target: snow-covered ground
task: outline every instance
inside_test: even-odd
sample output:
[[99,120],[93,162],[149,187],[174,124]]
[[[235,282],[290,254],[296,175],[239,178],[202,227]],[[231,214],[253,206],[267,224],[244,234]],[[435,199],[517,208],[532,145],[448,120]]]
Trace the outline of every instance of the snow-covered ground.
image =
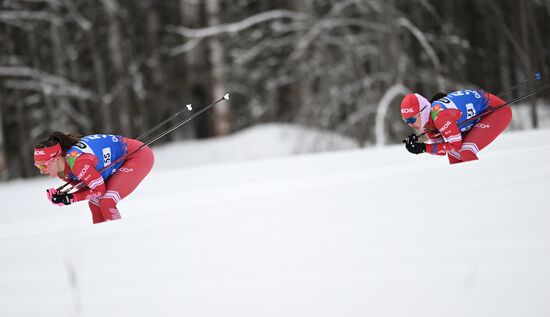
[[191,166],[265,158],[270,158],[300,154],[360,148],[359,143],[352,139],[333,133],[286,124],[264,124],[249,128],[225,137],[202,140],[193,140],[163,145],[155,147],[156,159],[156,169],[170,169],[174,166]]
[[[450,167],[446,158],[410,155],[401,146],[238,161],[231,159],[217,164],[193,165],[173,153],[194,155],[194,148],[169,147],[156,149],[157,165],[139,188],[119,205],[123,220],[93,226],[85,202],[61,208],[50,205],[44,198],[44,189],[60,183],[46,178],[0,184],[0,316],[391,316],[550,316],[550,209],[547,202],[550,185],[550,130],[505,133],[479,155],[482,160]],[[265,140],[255,140],[260,148],[278,147]],[[222,155],[228,151],[244,151],[227,144],[227,149],[210,155]]]

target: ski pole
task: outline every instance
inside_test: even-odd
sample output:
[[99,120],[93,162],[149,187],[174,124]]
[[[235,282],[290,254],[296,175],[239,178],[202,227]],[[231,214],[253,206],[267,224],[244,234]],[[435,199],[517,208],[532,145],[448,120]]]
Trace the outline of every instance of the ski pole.
[[[142,134],[135,139],[137,140],[141,140],[141,139],[155,131],[163,125],[182,113],[185,110],[183,109],[180,110],[165,120],[161,122],[152,128]],[[186,109],[190,109],[189,108],[191,105],[192,104],[187,104],[186,107]]]
[[[461,125],[472,121],[485,116],[505,106],[513,104],[517,102],[525,99],[531,96],[547,89],[550,88],[550,84],[538,88],[522,96],[505,103],[494,108],[490,108],[489,111],[480,114],[470,118],[461,123]],[[433,130],[428,130],[417,136],[420,137],[424,135]]]
[[494,108],[490,108],[489,111],[483,113],[473,117],[460,124],[462,124],[470,122],[478,118],[483,117],[505,106],[507,106],[513,104],[517,102],[525,99],[531,96],[547,89],[550,88],[550,85],[546,85],[541,87],[540,87],[529,93],[505,103]]
[[[197,116],[203,113],[215,105],[224,100],[229,100],[229,93],[226,93],[223,97],[205,107],[192,115],[185,120],[179,123],[175,126],[163,133],[144,143],[136,149],[122,156],[101,169],[98,173],[101,173],[124,159],[130,155],[138,151],[142,148],[149,145],[168,134],[195,118]],[[83,183],[80,183],[64,191],[63,193],[67,193],[73,189],[77,187]],[[68,182],[57,189],[59,191],[67,186],[72,182]],[[148,132],[139,136],[142,137],[148,134],[153,131]],[[157,125],[156,130],[161,125]],[[164,123],[169,122],[166,119]],[[171,118],[176,116],[174,114]]]
[[[157,136],[140,147],[140,148],[144,146],[148,145],[156,141],[164,136],[168,134],[190,121],[194,118],[212,107],[216,104],[224,100],[229,100],[229,94],[227,93],[221,98],[215,102],[210,104],[186,119],[175,126]],[[139,148],[135,150],[136,152]]]
[[501,92],[496,95],[499,97],[501,97],[510,91],[511,91],[521,86],[526,84],[534,79],[538,81],[542,80],[542,76],[540,72],[538,72],[536,73],[528,79],[521,82]]
[[[146,136],[157,130],[166,123],[170,121],[185,111],[182,108],[181,110],[177,112],[168,118],[156,125],[152,128],[148,130],[136,138],[136,140],[140,140]],[[59,191],[66,187],[69,183],[66,183],[56,189]],[[186,108],[187,110],[192,105],[187,103]]]

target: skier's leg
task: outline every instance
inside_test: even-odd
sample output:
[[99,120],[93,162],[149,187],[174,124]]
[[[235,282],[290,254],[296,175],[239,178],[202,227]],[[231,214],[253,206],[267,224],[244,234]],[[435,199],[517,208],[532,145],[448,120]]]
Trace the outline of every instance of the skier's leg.
[[452,166],[452,164],[461,163],[462,161],[461,157],[459,152],[453,149],[454,150],[450,150],[447,154],[449,162]]
[[460,163],[463,161],[455,155],[454,155],[450,153],[448,153],[448,159],[450,164],[452,165],[453,164]]
[[463,161],[477,160],[477,153],[488,145],[500,134],[504,131],[511,122],[512,114],[511,108],[508,106],[499,109],[485,117],[472,128],[465,137],[460,151],[460,155]]
[[489,101],[489,107],[494,109],[495,108],[501,105],[505,104],[505,101],[498,97],[492,94],[488,93],[485,95],[488,97]]
[[[152,152],[149,147],[143,147],[138,151],[129,156],[121,167],[110,177],[106,183],[107,192],[99,199],[101,211],[105,220],[113,220],[120,219],[121,217],[117,207],[118,202],[130,194],[139,184],[150,171],[153,165],[154,157]],[[132,145],[129,144],[130,151],[132,151]]]
[[88,202],[92,215],[92,219],[94,224],[103,222],[105,221],[104,219],[100,208],[98,199],[90,199]]
[[99,198],[100,209],[102,214],[105,221],[117,220],[121,218],[121,216],[118,210],[116,204],[120,201],[120,197],[116,191],[108,190],[104,195]]

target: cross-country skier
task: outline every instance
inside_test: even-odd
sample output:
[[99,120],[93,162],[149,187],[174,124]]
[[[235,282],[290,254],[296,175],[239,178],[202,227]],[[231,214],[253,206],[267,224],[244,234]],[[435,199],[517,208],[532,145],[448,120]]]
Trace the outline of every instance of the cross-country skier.
[[[87,200],[92,214],[93,224],[121,218],[117,205],[119,201],[131,193],[150,171],[153,165],[154,157],[150,148],[145,146],[133,153],[131,152],[139,147],[144,143],[118,135],[100,134],[84,136],[73,134],[67,135],[61,132],[51,132],[48,137],[38,143],[34,150],[34,163],[41,173],[52,177],[56,176],[74,185],[81,183],[80,187],[75,193],[62,193],[53,188],[47,189],[47,198],[54,204],[60,206],[67,205],[79,201]],[[102,169],[128,153],[132,153],[120,161],[100,173]]]
[[[413,154],[428,153],[442,156],[448,153],[449,164],[478,160],[477,153],[493,141],[500,133],[504,131],[511,121],[513,113],[508,105],[492,111],[496,107],[505,104],[503,100],[494,95],[482,91],[468,90],[460,90],[448,94],[438,93],[430,101],[418,93],[406,95],[401,104],[401,114],[404,121],[419,133],[427,132],[428,143],[419,142],[417,134],[412,134],[403,141],[407,150]],[[490,112],[484,116],[476,117],[486,112]],[[466,121],[474,117],[472,121]]]

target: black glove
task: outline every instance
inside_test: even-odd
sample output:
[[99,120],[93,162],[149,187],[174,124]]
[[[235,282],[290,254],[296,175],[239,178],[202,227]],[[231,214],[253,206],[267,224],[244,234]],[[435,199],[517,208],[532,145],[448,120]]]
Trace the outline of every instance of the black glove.
[[410,134],[407,138],[403,140],[403,143],[414,143],[418,141],[418,136],[416,134],[412,133],[413,134]]
[[52,195],[51,201],[56,204],[61,203],[62,203],[65,205],[70,205],[73,201],[73,195],[69,193],[57,193]]
[[421,153],[425,152],[426,146],[424,143],[420,143],[416,141],[418,141],[418,136],[415,134],[411,134],[402,142],[406,144],[405,145],[406,149],[411,153],[416,154],[421,154]]

